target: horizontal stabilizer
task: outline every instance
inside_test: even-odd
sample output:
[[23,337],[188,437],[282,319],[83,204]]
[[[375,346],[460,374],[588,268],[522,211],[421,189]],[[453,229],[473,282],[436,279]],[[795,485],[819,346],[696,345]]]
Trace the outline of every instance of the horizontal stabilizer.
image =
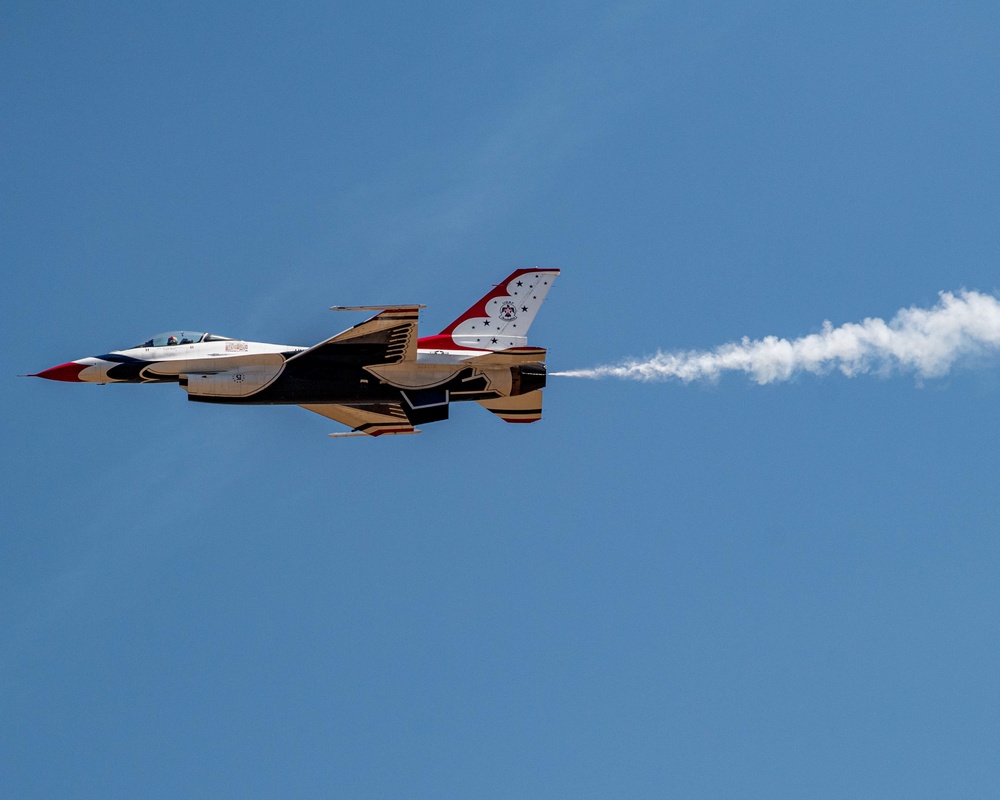
[[530,423],[540,420],[542,416],[542,390],[536,390],[522,395],[477,401],[482,406],[506,422],[515,423]]
[[[316,404],[300,405],[305,409],[321,415],[352,428],[352,434],[375,436],[394,434],[409,434],[418,433],[407,417],[400,403],[375,403],[351,405],[329,404]],[[350,434],[334,434],[343,436]]]

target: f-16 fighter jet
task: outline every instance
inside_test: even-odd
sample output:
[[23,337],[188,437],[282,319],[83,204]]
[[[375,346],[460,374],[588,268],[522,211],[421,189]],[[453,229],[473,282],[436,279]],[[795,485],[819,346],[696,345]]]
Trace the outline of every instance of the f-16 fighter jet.
[[32,375],[52,380],[91,383],[179,383],[192,401],[234,404],[294,404],[348,426],[353,430],[331,436],[418,434],[417,425],[447,419],[451,402],[474,401],[507,422],[528,423],[541,419],[546,349],[526,345],[528,331],[559,269],[518,269],[437,335],[418,338],[418,314],[423,305],[333,307],[333,310],[379,311],[374,317],[309,348],[244,341],[208,333],[182,330],[160,334],[129,348],[65,363]]

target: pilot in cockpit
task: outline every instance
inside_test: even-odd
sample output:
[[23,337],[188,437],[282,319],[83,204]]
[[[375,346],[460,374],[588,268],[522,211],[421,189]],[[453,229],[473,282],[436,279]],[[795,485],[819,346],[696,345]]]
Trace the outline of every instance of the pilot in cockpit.
[[169,346],[177,345],[178,341],[176,337],[172,335],[168,337],[167,344]]

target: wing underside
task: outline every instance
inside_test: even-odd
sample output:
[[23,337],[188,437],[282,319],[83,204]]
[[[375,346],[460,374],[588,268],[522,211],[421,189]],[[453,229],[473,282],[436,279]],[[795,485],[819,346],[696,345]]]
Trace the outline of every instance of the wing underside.
[[412,434],[420,432],[409,421],[400,402],[347,405],[339,404],[307,404],[300,407],[328,418],[352,428],[351,433],[335,433],[330,436],[342,436],[363,435],[376,436],[394,434]]

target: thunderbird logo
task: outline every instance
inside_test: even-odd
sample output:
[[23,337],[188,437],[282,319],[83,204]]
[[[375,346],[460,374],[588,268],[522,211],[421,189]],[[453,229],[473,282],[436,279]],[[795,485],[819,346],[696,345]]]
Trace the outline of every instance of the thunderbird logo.
[[498,315],[501,320],[509,322],[515,320],[517,316],[516,306],[511,302],[506,302],[501,307]]

